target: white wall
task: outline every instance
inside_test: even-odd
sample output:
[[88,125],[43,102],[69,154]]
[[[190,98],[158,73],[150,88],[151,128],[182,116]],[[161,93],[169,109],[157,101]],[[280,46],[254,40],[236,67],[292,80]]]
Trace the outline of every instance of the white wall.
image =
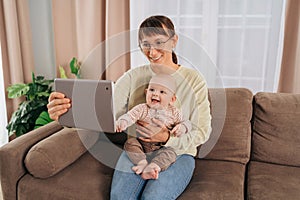
[[49,79],[54,78],[56,75],[55,68],[56,70],[55,64],[54,41],[53,33],[52,16],[52,0],[28,0],[29,9],[30,15],[30,20],[32,32],[32,42],[34,54],[34,62],[36,75],[44,76]]

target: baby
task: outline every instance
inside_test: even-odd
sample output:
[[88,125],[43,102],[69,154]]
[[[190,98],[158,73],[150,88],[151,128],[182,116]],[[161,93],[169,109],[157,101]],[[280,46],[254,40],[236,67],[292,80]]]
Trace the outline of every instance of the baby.
[[[119,132],[123,131],[130,126],[138,121],[143,121],[151,123],[151,119],[156,118],[163,122],[170,131],[170,136],[174,136],[178,137],[183,134],[188,133],[191,129],[191,124],[189,120],[184,120],[180,111],[173,104],[176,100],[175,92],[176,90],[176,83],[174,79],[171,75],[166,75],[160,74],[152,77],[149,83],[148,87],[145,91],[146,95],[146,103],[140,104],[134,107],[129,111],[118,119],[116,123],[116,131]],[[176,154],[173,147],[168,147],[159,142],[145,142],[137,138],[130,138],[125,142],[124,148],[133,164],[136,165],[131,169],[137,174],[141,174],[143,179],[158,179],[159,172],[167,169],[176,159]]]

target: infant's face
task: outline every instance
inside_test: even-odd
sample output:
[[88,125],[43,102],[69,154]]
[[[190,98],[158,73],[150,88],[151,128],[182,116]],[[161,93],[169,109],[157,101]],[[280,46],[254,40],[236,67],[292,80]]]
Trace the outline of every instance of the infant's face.
[[157,84],[149,84],[146,94],[146,102],[149,107],[157,109],[163,109],[167,107],[173,100],[174,94],[168,89],[167,88]]

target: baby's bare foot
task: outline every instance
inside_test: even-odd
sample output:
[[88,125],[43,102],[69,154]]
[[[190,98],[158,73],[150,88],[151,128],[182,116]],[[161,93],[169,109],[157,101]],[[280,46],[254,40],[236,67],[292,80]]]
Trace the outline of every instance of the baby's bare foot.
[[136,166],[132,167],[132,170],[137,174],[141,174],[147,165],[148,164],[147,160],[141,160]]
[[154,163],[149,163],[151,164],[147,165],[143,171],[142,175],[141,176],[144,180],[151,179],[158,179],[159,171],[160,173],[161,169],[158,165]]

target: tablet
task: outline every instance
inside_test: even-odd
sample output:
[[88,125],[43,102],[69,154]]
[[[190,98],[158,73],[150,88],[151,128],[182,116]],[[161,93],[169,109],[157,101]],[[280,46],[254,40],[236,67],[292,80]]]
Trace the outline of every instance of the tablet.
[[64,79],[56,78],[54,81],[54,85],[55,91],[65,94],[67,98],[71,99],[71,108],[64,114],[58,120],[61,125],[69,127],[85,129],[93,131],[106,132],[115,132],[115,120],[113,98],[113,94],[114,82],[107,80],[99,80],[77,79]]

